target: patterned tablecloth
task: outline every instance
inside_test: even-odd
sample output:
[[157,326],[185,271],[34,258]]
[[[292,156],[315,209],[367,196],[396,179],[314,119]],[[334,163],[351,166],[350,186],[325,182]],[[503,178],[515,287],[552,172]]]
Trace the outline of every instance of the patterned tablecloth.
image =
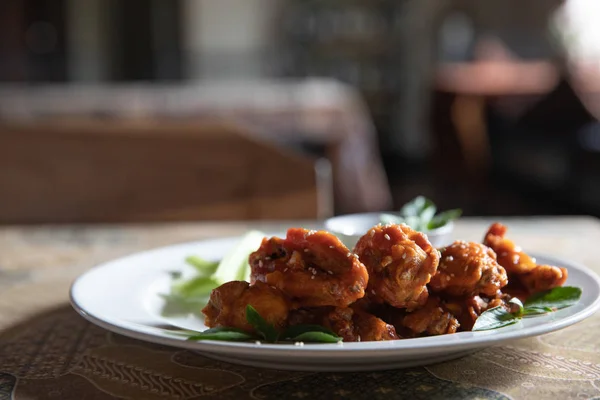
[[[249,227],[245,223],[228,224],[202,224],[54,227],[0,227],[0,399],[110,399],[117,398],[150,399],[189,399],[200,398],[244,399],[363,398],[371,400],[393,398],[428,399],[583,399],[600,398],[600,319],[597,315],[577,325],[548,335],[515,341],[505,345],[489,348],[458,360],[423,367],[370,373],[311,373],[256,369],[214,361],[192,352],[141,342],[108,332],[85,321],[73,311],[68,303],[68,287],[75,277],[98,262],[139,250],[177,242],[238,234]],[[600,224],[594,218],[557,218],[507,219],[511,236],[525,248],[575,260],[600,272],[600,261],[595,253],[600,241]],[[489,220],[466,219],[458,224],[454,237],[480,241]]]

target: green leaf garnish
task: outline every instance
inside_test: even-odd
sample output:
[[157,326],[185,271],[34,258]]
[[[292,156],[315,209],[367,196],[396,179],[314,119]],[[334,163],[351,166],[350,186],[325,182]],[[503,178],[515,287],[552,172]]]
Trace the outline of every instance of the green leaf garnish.
[[497,306],[486,311],[481,314],[477,319],[471,331],[481,331],[495,329],[506,326],[514,324],[519,321],[520,318],[516,317],[512,314],[507,311],[501,306]]
[[199,312],[207,302],[213,289],[227,282],[234,280],[250,281],[250,267],[248,263],[249,255],[259,247],[264,236],[261,232],[252,230],[246,233],[224,256],[221,261],[209,261],[195,255],[186,257],[184,261],[196,270],[196,274],[191,277],[184,276],[181,272],[171,273],[172,281],[170,292],[162,296],[167,300],[161,312],[163,315],[186,314]]
[[318,331],[313,331],[309,332],[306,332],[292,338],[291,339],[292,341],[301,342],[307,342],[328,343],[336,343],[342,341],[342,338],[335,335],[322,332]]
[[427,230],[430,222],[434,216],[437,210],[436,206],[432,203],[431,204],[426,206],[419,214],[420,222],[419,230]]
[[219,285],[212,277],[198,276],[188,280],[175,281],[172,286],[171,295],[184,299],[203,298],[207,297],[213,289]]
[[219,264],[219,261],[208,261],[198,256],[190,256],[185,259],[185,262],[195,268],[197,272],[203,276],[209,276],[213,274],[216,270]]
[[446,225],[451,221],[458,219],[462,214],[462,209],[452,209],[440,213],[432,218],[427,225],[428,230],[436,229]]
[[523,304],[518,298],[514,297],[509,301],[509,304],[515,305],[518,307],[517,311],[513,312],[512,314],[517,317],[522,317],[524,314],[524,308]]
[[248,322],[257,332],[261,336],[267,341],[274,342],[276,341],[279,335],[277,331],[274,326],[266,321],[257,311],[254,307],[248,304],[246,308],[246,318]]
[[398,224],[405,223],[415,230],[423,232],[427,232],[445,225],[461,216],[462,210],[458,209],[454,209],[442,212],[436,215],[437,209],[436,205],[429,199],[423,196],[418,196],[404,205],[400,210],[399,215],[391,214],[380,214],[380,221],[384,224]]
[[221,327],[209,329],[202,332],[192,332],[188,331],[182,335],[189,335],[188,340],[212,340],[241,341],[256,340],[260,338],[268,342],[272,342],[276,343],[280,340],[299,342],[334,343],[342,341],[342,338],[338,336],[325,327],[317,325],[300,325],[292,326],[286,329],[280,336],[272,325],[265,321],[251,304],[246,306],[246,318],[259,335],[253,335],[240,329],[225,327]]
[[400,224],[405,223],[405,219],[397,215],[389,214],[381,214],[380,216],[380,220],[382,224],[386,225],[387,224]]
[[557,287],[544,292],[537,293],[528,298],[525,303],[525,307],[530,308],[549,308],[553,310],[556,310],[571,306],[577,303],[581,297],[582,291],[579,287]]
[[414,216],[418,216],[428,205],[432,205],[434,203],[428,199],[423,196],[417,196],[412,200],[405,204],[400,210],[400,214],[405,217]]
[[295,325],[287,328],[280,336],[280,338],[285,339],[292,339],[296,337],[305,333],[312,332],[319,332],[327,334],[332,336],[336,336],[332,331],[323,326],[319,325]]
[[477,318],[473,327],[472,331],[477,331],[494,329],[513,324],[523,317],[532,316],[549,313],[576,304],[580,298],[583,291],[577,287],[557,287],[550,290],[534,294],[527,299],[524,305],[519,299],[515,298],[511,299],[508,304],[518,305],[518,310],[511,313],[505,310],[502,306],[498,306],[484,312]]
[[550,312],[554,312],[555,310],[549,307],[524,307],[524,309],[523,316],[527,317],[528,316],[533,316],[550,313]]
[[420,218],[417,216],[408,216],[407,218],[406,216],[405,222],[406,224],[415,230],[420,231],[421,225]]
[[196,334],[189,337],[187,340],[194,341],[208,340],[231,341],[241,341],[256,340],[257,337],[239,329],[223,327],[218,327],[216,328],[212,328]]

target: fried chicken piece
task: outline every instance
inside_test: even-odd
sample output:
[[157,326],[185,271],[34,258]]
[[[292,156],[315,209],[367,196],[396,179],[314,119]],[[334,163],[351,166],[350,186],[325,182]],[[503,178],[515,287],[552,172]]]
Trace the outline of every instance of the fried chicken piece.
[[248,332],[254,332],[252,326],[246,321],[246,305],[252,305],[264,319],[280,330],[285,327],[290,309],[290,301],[281,291],[260,281],[252,285],[242,281],[230,281],[214,289],[211,293],[209,301],[202,311],[205,316],[205,324],[209,327],[231,327],[241,329]]
[[520,301],[524,303],[531,293],[523,284],[518,278],[518,277],[513,275],[512,277],[509,277],[509,283],[502,289],[502,293],[507,296],[511,298],[516,298],[520,300]]
[[324,326],[348,342],[372,341],[395,340],[400,338],[397,334],[394,327],[373,315],[362,310],[349,307],[320,307],[318,308],[294,310],[290,315],[289,322],[290,325],[306,324],[315,324]]
[[568,274],[566,269],[548,265],[538,265],[538,266],[526,274],[519,275],[518,278],[525,287],[530,293],[535,293],[545,291],[557,287],[562,286],[566,281]]
[[499,223],[493,223],[489,229],[484,239],[484,243],[489,246],[497,253],[498,261],[506,270],[510,277],[510,280],[518,280],[528,293],[527,295],[551,289],[563,285],[568,277],[568,272],[566,268],[557,267],[546,265],[537,265],[534,259],[525,253],[510,240],[504,237],[507,230],[505,226]]
[[460,331],[468,331],[472,330],[474,324],[478,317],[486,310],[499,306],[503,307],[510,312],[516,311],[515,307],[519,306],[509,304],[511,296],[504,294],[498,294],[497,297],[491,298],[483,296],[453,297],[448,297],[443,299],[443,306],[456,317],[460,325]]
[[329,306],[345,307],[364,296],[369,277],[366,267],[359,260],[336,236],[324,231],[311,231],[299,228],[288,229],[286,239],[274,237],[264,239],[259,249],[250,255],[249,260],[251,268],[251,282],[265,282],[280,289],[294,301],[294,308],[306,307]]
[[488,296],[493,296],[508,283],[506,272],[502,266],[497,263],[494,251],[488,247],[479,243],[459,241],[455,242],[442,250],[441,260],[437,273],[431,280],[429,286],[432,291],[439,292],[454,296],[473,296],[479,294],[484,294]]
[[409,313],[402,319],[402,325],[412,331],[417,335],[423,334],[432,335],[452,334],[456,332],[460,325],[456,317],[444,308],[439,298],[430,296],[424,307]]
[[484,244],[493,249],[497,256],[498,263],[503,266],[509,275],[516,274],[522,274],[530,272],[536,267],[535,260],[525,253],[512,241],[504,237],[507,230],[506,226],[499,223],[493,223],[490,227],[484,238]]
[[476,320],[486,306],[483,300],[478,296],[470,296],[466,297],[458,297],[445,299],[444,304],[446,308],[456,317],[460,325],[460,331],[470,331],[472,328]]
[[353,319],[357,333],[358,333],[357,340],[360,341],[372,341],[395,340],[400,338],[392,325],[388,324],[379,318],[367,312],[355,311]]
[[367,289],[367,295],[370,300],[376,303],[386,303],[398,308],[416,309],[427,301],[428,291],[426,286],[437,269],[439,261],[439,252],[433,247],[424,234],[415,231],[406,225],[397,225],[375,226],[359,239],[354,250],[369,271],[369,283]]

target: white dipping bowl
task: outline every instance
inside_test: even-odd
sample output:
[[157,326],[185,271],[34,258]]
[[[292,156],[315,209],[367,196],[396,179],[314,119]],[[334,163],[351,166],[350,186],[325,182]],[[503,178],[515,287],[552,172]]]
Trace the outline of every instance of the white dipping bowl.
[[[349,249],[353,249],[357,241],[370,229],[374,226],[380,223],[380,212],[373,212],[371,213],[362,213],[342,215],[327,219],[324,224],[325,229],[339,237],[342,241]],[[426,232],[424,232],[433,246],[437,248],[442,247],[451,243],[454,224],[451,220],[449,223],[439,228]],[[392,213],[386,212],[386,214],[394,214]]]

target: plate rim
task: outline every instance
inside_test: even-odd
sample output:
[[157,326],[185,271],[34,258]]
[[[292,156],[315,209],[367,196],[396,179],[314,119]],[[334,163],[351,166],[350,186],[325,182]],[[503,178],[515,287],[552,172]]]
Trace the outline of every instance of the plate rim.
[[[299,346],[276,344],[265,344],[212,341],[193,342],[178,338],[137,331],[112,323],[108,320],[89,313],[77,300],[75,293],[77,286],[91,274],[114,262],[123,261],[143,255],[194,245],[208,246],[212,243],[233,241],[241,236],[228,236],[224,237],[182,242],[135,252],[97,264],[78,276],[72,283],[69,290],[69,302],[76,312],[88,321],[111,332],[143,341],[207,353],[234,355],[256,355],[258,348],[264,357],[277,357],[288,354],[298,357],[309,358],[335,355],[336,358],[351,358],[368,354],[383,358],[396,359],[400,350],[407,355],[445,350],[457,352],[463,350],[481,347],[486,344],[495,345],[507,341],[535,336],[560,330],[589,318],[600,309],[600,277],[593,270],[579,262],[538,252],[528,253],[533,257],[543,258],[555,265],[562,265],[575,268],[592,280],[599,292],[593,302],[581,310],[558,320],[527,328],[525,334],[521,328],[505,331],[500,330],[463,333],[479,335],[468,339],[452,341],[451,337],[462,333],[421,338],[413,338],[389,341],[371,342],[345,342],[341,344],[306,344]],[[451,339],[442,343],[434,343],[441,338]],[[157,332],[165,333],[160,328]]]

